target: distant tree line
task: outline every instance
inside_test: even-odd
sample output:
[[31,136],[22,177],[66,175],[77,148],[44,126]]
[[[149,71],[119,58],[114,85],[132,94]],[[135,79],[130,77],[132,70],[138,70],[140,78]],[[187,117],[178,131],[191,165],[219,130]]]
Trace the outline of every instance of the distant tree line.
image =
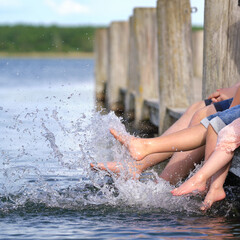
[[0,52],[65,52],[93,52],[93,47],[94,35],[96,28],[91,26],[71,27],[47,26],[34,26],[22,25],[6,26],[0,25]]

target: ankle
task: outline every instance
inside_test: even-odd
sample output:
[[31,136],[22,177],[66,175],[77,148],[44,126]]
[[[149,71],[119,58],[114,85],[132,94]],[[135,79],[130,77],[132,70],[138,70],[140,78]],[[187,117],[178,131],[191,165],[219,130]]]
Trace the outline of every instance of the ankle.
[[197,174],[193,176],[193,179],[195,183],[203,185],[203,184],[206,185],[207,181],[207,180],[204,174]]
[[224,189],[222,185],[219,185],[215,184],[217,185],[213,184],[210,186],[210,190],[215,192],[216,191],[224,191]]

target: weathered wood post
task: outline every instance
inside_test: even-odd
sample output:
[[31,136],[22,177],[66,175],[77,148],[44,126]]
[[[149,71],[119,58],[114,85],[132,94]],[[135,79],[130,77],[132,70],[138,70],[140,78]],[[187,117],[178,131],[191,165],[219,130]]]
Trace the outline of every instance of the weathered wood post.
[[136,49],[137,47],[135,43],[134,26],[134,20],[132,15],[129,19],[129,61],[128,74],[127,85],[127,89],[125,97],[125,102],[124,117],[128,120],[132,121],[134,118],[135,106],[135,102],[136,90],[135,85],[138,74],[137,73],[138,69],[137,68],[137,59],[135,55],[137,54],[137,50]]
[[141,121],[149,119],[149,114],[147,110],[145,110],[144,103],[145,100],[158,99],[158,91],[157,86],[158,86],[157,43],[156,11],[156,8],[135,8],[133,16],[130,20],[130,42],[129,44],[130,48],[129,81],[129,88],[133,95],[135,99],[135,126],[138,127],[141,125]]
[[193,64],[193,73],[194,77],[198,78],[202,80],[203,64],[203,39],[204,33],[203,35],[203,30],[193,30],[192,35],[192,46]]
[[203,81],[203,97],[205,97],[218,88],[223,87],[227,87],[240,80],[240,8],[237,0],[205,0],[205,13],[204,44],[204,58]]
[[193,74],[191,40],[191,9],[189,0],[158,0],[157,10],[158,28],[158,35],[159,71],[159,75],[160,117],[159,129],[161,134],[171,123],[170,118],[167,113],[167,107],[180,108],[184,108],[188,106],[192,103],[193,95],[193,84],[192,82]]
[[192,31],[192,47],[193,67],[193,85],[194,93],[195,93],[193,97],[194,97],[194,102],[196,101],[200,101],[202,98],[202,87],[203,59],[203,42],[204,30],[194,29]]
[[120,89],[125,88],[126,90],[127,84],[128,63],[129,39],[129,22],[112,22],[109,28],[108,33],[108,48],[109,46],[108,53],[108,65],[109,63],[108,70],[108,77],[106,89],[107,105],[109,110],[117,111],[121,109],[122,100],[120,96]]
[[95,72],[96,88],[95,93],[96,91],[96,100],[99,101],[104,101],[105,97],[105,86],[107,81],[108,73],[108,32],[107,28],[101,28],[96,30],[95,37]]
[[[227,87],[239,81],[240,81],[240,7],[237,0],[205,0],[205,13],[204,44],[204,54],[203,87],[203,97],[205,97],[218,88],[223,87]],[[235,174],[240,177],[240,152],[238,151],[235,155],[232,164],[231,171]]]

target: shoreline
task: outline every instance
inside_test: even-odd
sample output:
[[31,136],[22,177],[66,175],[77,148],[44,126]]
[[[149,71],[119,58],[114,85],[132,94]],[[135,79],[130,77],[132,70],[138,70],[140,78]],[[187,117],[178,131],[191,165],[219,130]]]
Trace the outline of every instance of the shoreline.
[[17,52],[12,53],[6,52],[0,52],[0,58],[6,57],[7,58],[64,58],[69,59],[73,58],[76,59],[81,58],[90,59],[94,58],[94,53],[92,52],[88,53],[90,52],[23,52],[15,53]]

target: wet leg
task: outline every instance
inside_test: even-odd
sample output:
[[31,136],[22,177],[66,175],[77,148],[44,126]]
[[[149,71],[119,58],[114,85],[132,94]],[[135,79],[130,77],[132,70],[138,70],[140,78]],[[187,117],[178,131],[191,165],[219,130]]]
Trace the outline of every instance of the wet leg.
[[[202,158],[203,147],[192,151],[179,153],[175,153],[173,158],[171,158],[169,163],[166,168],[160,176],[161,177],[166,180],[173,184],[177,182],[182,178],[186,176],[193,167],[195,162],[199,162]],[[135,172],[137,176],[143,171],[150,167],[155,165],[171,157],[172,153],[168,152],[169,153],[157,153],[146,156],[143,160],[137,162],[140,164],[126,163],[123,166],[122,162],[109,162],[104,164],[100,163],[95,165],[91,163],[91,167],[96,168],[102,170],[110,171],[114,173],[120,173],[123,168],[128,168],[130,172],[134,173]],[[181,118],[168,129],[162,136],[167,135],[174,132],[188,127],[189,122],[191,122],[191,125],[196,125],[205,117],[216,112],[215,107],[212,105],[205,107],[204,101],[199,101],[188,108]]]
[[182,130],[178,132],[163,136],[155,138],[146,139],[136,138],[131,136],[126,138],[126,136],[119,135],[117,131],[112,129],[111,132],[116,139],[122,143],[128,148],[131,155],[135,160],[140,160],[148,155],[153,153],[168,152],[173,152],[191,150],[199,147],[205,144],[206,134],[206,128],[202,124],[198,124],[198,125]]
[[[216,200],[221,198],[220,192],[224,192],[222,187],[226,177],[228,171],[224,169],[227,167],[233,156],[233,152],[229,153],[221,150],[216,150],[210,155],[212,147],[210,143],[215,144],[217,135],[214,131],[212,127],[209,127],[208,131],[209,133],[207,139],[207,143],[206,152],[206,156],[207,160],[205,162],[203,167],[191,178],[178,188],[172,191],[173,195],[181,195],[190,193],[194,191],[204,191],[207,185],[207,181],[214,175],[210,189],[213,189],[209,192],[208,196],[212,196],[211,192],[219,192],[219,194],[216,194]],[[214,189],[220,189],[219,190],[214,191]],[[209,199],[210,197],[206,198]]]
[[203,159],[204,155],[205,145],[201,147],[191,151],[176,153],[174,153],[167,165],[162,172],[159,177],[160,177],[174,185],[180,181],[181,179],[185,178],[194,167],[194,165],[200,163]]
[[[231,162],[225,165],[221,170],[220,170],[212,177],[211,184],[208,192],[204,200],[203,205],[200,209],[204,211],[210,208],[214,202],[220,201],[223,200],[226,196],[226,194],[223,187],[225,181],[231,164]],[[232,158],[232,157],[229,153],[228,158],[231,161]]]
[[[176,184],[178,182],[183,178],[185,178],[194,167],[194,164],[197,164],[201,162],[204,156],[205,148],[204,146],[190,151],[180,152],[174,153],[169,162],[161,174],[160,177],[167,181],[168,181],[172,184]],[[202,119],[212,114],[216,113],[216,108],[212,105],[206,107],[204,107],[195,112],[195,113],[191,119],[189,126],[190,127],[194,126],[199,124]],[[203,102],[204,106],[205,106],[205,103]]]
[[134,178],[134,179],[138,179],[139,175],[148,168],[157,164],[169,158],[172,154],[173,153],[160,153],[156,154],[152,154],[148,156],[147,156],[142,160],[138,161],[124,162],[110,162],[93,164],[91,163],[90,165],[93,169],[97,169],[105,171],[116,174],[121,174],[125,172],[128,172],[130,176]]
[[[212,170],[211,167],[212,166],[208,167],[209,163],[207,165],[207,161],[213,152],[215,148],[217,140],[217,135],[211,125],[208,127],[207,134],[207,143],[205,149],[205,163],[203,167],[191,178],[184,183],[178,188],[174,189],[171,193],[176,196],[178,195],[182,195],[194,192],[201,192],[206,190],[207,182],[208,178],[211,177],[211,171],[210,173],[205,171],[205,169],[208,170]],[[215,166],[215,157],[210,163]]]

